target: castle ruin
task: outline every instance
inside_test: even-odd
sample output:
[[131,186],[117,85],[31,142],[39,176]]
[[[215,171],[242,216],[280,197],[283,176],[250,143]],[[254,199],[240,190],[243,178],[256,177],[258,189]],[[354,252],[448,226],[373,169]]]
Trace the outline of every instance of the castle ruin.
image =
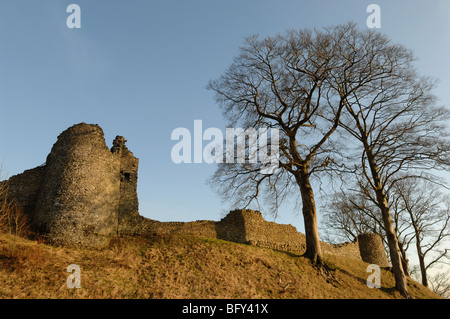
[[106,146],[103,130],[97,125],[91,125],[83,123],[73,126],[61,133],[47,158],[45,165],[24,172],[9,179],[9,196],[15,199],[16,203],[23,207],[30,218],[32,230],[45,236],[50,243],[61,245],[99,247],[106,245],[110,238],[117,235],[119,220],[127,214],[138,214],[137,182],[138,160],[127,148],[123,137],[117,136],[111,149]]
[[[106,146],[103,130],[97,125],[82,123],[73,126],[61,133],[48,156],[45,164],[12,177],[3,183],[8,183],[9,194],[30,218],[32,230],[44,237],[50,243],[56,245],[95,248],[105,247],[112,238],[119,236],[142,236],[187,235],[201,236],[285,251],[304,252],[306,248],[305,236],[297,231],[293,225],[284,225],[266,221],[258,211],[248,210],[234,210],[220,221],[162,222],[143,217],[139,214],[137,188],[139,159],[127,148],[125,137],[116,136],[110,149]],[[387,265],[387,259],[380,238],[375,236],[361,236],[361,243],[356,242],[339,245],[330,245],[322,242],[322,248],[325,252],[374,263],[378,262]]]

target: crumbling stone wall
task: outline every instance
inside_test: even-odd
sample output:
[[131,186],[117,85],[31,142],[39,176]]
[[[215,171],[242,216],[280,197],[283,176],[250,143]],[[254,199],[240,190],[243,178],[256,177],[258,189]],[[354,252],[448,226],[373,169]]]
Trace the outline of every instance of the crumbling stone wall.
[[127,215],[138,215],[139,206],[137,192],[138,170],[139,161],[127,147],[125,138],[121,136],[117,136],[113,142],[113,145],[111,151],[114,155],[120,157],[120,189],[119,212],[119,219],[123,218]]
[[217,238],[240,243],[245,243],[261,247],[264,247],[273,249],[303,252],[306,250],[306,243],[305,236],[297,231],[295,227],[291,225],[284,225],[266,221],[259,211],[247,210],[232,210],[228,215],[216,224]]
[[119,227],[121,236],[147,236],[170,235],[187,235],[200,236],[221,239],[238,243],[242,243],[274,249],[296,251],[301,252],[305,250],[305,239],[304,235],[298,232],[294,226],[290,225],[283,225],[266,221],[258,211],[246,210],[236,210],[231,212],[224,218],[218,222],[206,220],[189,222],[161,222],[145,218],[141,216],[130,216],[122,222]]
[[347,258],[358,259],[356,260],[361,260],[359,245],[357,241],[353,241],[355,242],[348,242],[341,244],[330,244],[323,242],[321,242],[321,247],[323,252],[336,255]]
[[182,235],[202,236],[205,237],[216,238],[215,221],[206,220],[187,222],[163,222],[154,220],[138,215],[130,215],[130,214],[123,217],[119,225],[119,236],[159,236]]
[[14,200],[17,205],[23,207],[23,211],[31,218],[33,213],[40,189],[42,182],[45,166],[40,166],[33,169],[27,170],[20,174],[12,176],[8,181],[3,183],[8,183],[8,197]]
[[371,233],[365,233],[367,234],[362,234],[357,237],[357,241],[358,241],[360,253],[362,260],[368,263],[372,264],[376,264],[381,267],[388,267],[389,263],[383,245],[381,236],[379,234]]
[[[207,220],[188,222],[162,222],[149,219],[142,216],[128,216],[119,226],[119,232],[121,236],[150,236],[183,235],[201,236],[210,238],[214,238],[261,247],[279,250],[295,252],[301,254],[306,251],[306,241],[305,236],[301,233],[292,225],[284,225],[266,221],[262,216],[260,212],[251,210],[235,210],[219,221],[211,221]],[[358,244],[357,242],[338,245],[332,245],[322,242],[321,245],[323,252],[330,254],[335,254],[349,258],[361,260]]]

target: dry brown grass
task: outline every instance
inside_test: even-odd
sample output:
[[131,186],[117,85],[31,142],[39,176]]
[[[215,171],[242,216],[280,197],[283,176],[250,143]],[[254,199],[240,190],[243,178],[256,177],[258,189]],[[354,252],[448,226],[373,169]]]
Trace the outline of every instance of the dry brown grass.
[[[326,257],[327,268],[321,270],[312,267],[308,260],[295,254],[233,243],[219,240],[185,236],[124,239],[118,239],[112,242],[109,248],[102,250],[71,249],[51,246],[5,234],[0,234],[0,298],[402,298],[393,290],[394,282],[392,274],[386,270],[382,270],[382,289],[369,289],[365,282],[368,275],[366,271],[367,264],[330,255]],[[81,268],[81,289],[68,289],[66,282],[69,275],[66,271],[69,264],[78,264]],[[416,282],[410,281],[410,291],[415,298],[437,298],[439,297]],[[8,245],[11,240],[16,240],[17,249],[14,256],[8,256]]]

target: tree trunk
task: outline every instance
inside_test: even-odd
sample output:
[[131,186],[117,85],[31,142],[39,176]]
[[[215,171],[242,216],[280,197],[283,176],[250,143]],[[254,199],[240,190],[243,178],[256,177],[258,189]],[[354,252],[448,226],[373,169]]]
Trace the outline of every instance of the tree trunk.
[[426,270],[425,261],[425,257],[422,251],[422,247],[420,235],[420,231],[417,225],[416,221],[412,212],[409,208],[408,211],[410,215],[412,223],[415,233],[416,243],[416,247],[418,255],[419,262],[421,273],[422,286],[428,287],[428,283]]
[[414,221],[413,224],[416,234],[416,247],[418,255],[419,262],[421,273],[421,277],[422,285],[426,287],[428,287],[428,282],[426,270],[425,261],[425,257],[423,253],[422,252],[421,242],[418,229]]
[[306,242],[306,251],[304,256],[310,259],[312,264],[320,266],[323,261],[321,248],[320,244],[316,209],[313,191],[309,180],[309,176],[306,172],[302,172],[297,178],[297,182],[300,188],[302,199],[302,210],[304,221],[305,232]]
[[394,276],[396,288],[404,297],[409,298],[411,297],[408,292],[406,277],[403,270],[401,254],[398,241],[394,227],[394,224],[391,216],[387,199],[384,193],[377,166],[373,155],[365,143],[365,147],[369,165],[371,172],[375,189],[378,205],[381,211],[383,222],[388,244]]
[[393,271],[395,279],[396,289],[405,297],[409,298],[410,296],[408,292],[406,278],[404,271],[403,272],[402,260],[397,237],[395,233],[388,205],[385,199],[382,206],[382,216],[386,234],[387,238]]
[[406,252],[403,247],[401,243],[399,241],[399,248],[401,253],[401,257],[403,270],[406,276],[410,277],[409,268],[409,261],[406,255]]
[[426,287],[428,287],[428,281],[427,276],[425,263],[424,256],[421,251],[421,249],[422,248],[418,247],[418,253],[419,261],[421,272],[422,285]]

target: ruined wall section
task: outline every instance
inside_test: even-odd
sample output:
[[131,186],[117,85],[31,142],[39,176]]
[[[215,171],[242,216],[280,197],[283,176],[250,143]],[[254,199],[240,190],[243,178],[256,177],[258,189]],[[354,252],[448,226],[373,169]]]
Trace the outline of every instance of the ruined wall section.
[[32,225],[35,230],[45,234],[50,242],[59,245],[97,247],[105,246],[111,237],[117,233],[118,223],[118,212],[120,193],[120,161],[118,157],[113,155],[106,145],[102,129],[97,125],[90,125],[82,123],[72,127],[61,133],[48,156],[41,188],[38,198]]
[[240,243],[245,243],[257,246],[262,247],[280,250],[293,251],[303,253],[306,249],[306,243],[305,236],[297,231],[295,227],[291,225],[285,225],[267,221],[264,219],[259,211],[247,210],[245,209],[232,211],[223,219],[217,223],[217,237],[221,239],[227,240]]
[[126,142],[125,138],[121,136],[117,136],[113,142],[113,145],[111,151],[115,156],[119,157],[120,163],[120,189],[119,212],[119,220],[130,215],[136,216],[139,215],[139,205],[137,191],[138,173],[139,159],[135,157],[125,144]]
[[[186,235],[199,236],[220,239],[238,243],[279,250],[295,252],[301,254],[306,251],[306,240],[304,234],[298,232],[294,226],[290,225],[285,225],[267,221],[263,218],[260,212],[251,210],[235,210],[219,221],[213,221],[205,220],[189,222],[162,222],[146,218],[142,216],[127,216],[119,226],[121,236],[153,236]],[[358,243],[347,243],[340,245],[331,245],[322,242],[321,247],[325,253],[334,254],[354,259],[361,260],[359,252]]]
[[25,213],[31,218],[35,207],[44,174],[45,166],[40,166],[33,169],[27,170],[20,174],[15,175],[10,178],[2,183],[7,183],[8,191],[8,197],[13,200],[18,206],[23,207]]
[[159,236],[182,235],[200,236],[213,238],[217,238],[216,227],[216,221],[205,220],[188,222],[163,222],[154,220],[138,215],[126,215],[121,219],[121,223],[119,225],[119,235],[124,236]]
[[356,241],[354,242],[348,242],[341,244],[330,244],[323,242],[321,242],[321,248],[324,253],[336,255],[347,258],[358,259],[356,260],[361,260],[361,259],[358,242]]
[[159,235],[189,235],[206,237],[213,238],[217,238],[216,229],[216,222],[208,220],[197,220],[199,221],[185,222],[165,222],[153,221],[151,228],[152,233]]

